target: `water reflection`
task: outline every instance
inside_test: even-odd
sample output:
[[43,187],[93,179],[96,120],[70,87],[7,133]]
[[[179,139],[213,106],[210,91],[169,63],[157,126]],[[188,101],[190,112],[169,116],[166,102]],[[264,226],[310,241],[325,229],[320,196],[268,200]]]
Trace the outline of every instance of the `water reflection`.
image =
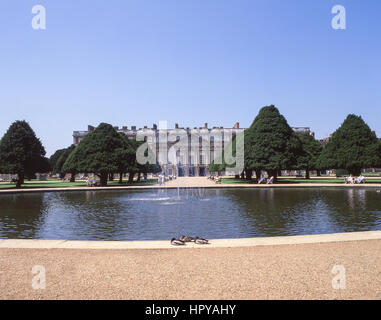
[[24,194],[0,196],[0,238],[40,238],[40,231],[45,222],[45,219],[49,210],[49,205],[44,200],[46,194],[42,193],[36,194]]
[[137,191],[97,191],[0,195],[0,238],[27,238],[89,240],[151,240],[168,239],[175,235],[187,234],[215,238],[227,238],[326,233],[381,229],[381,193],[377,193],[375,189],[329,188],[291,189],[220,189],[180,188],[176,190]]
[[373,189],[350,189],[340,192],[340,190],[332,190],[324,193],[324,200],[327,205],[327,210],[330,214],[330,223],[335,230],[342,231],[361,231],[379,229],[380,227],[381,196]]

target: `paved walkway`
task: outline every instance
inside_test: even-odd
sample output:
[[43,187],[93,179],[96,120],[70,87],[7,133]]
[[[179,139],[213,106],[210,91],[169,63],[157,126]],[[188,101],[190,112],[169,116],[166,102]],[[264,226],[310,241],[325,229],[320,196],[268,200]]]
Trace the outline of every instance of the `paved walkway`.
[[[363,240],[357,241],[305,244],[273,245],[266,246],[177,250],[167,249],[106,250],[76,249],[0,249],[0,299],[238,299],[381,299],[381,240]],[[41,290],[32,289],[32,268],[37,265],[45,267],[46,288]],[[334,289],[331,282],[335,276],[332,272],[334,266],[343,266],[345,270],[345,289]]]
[[165,187],[215,187],[216,185],[213,180],[208,179],[205,177],[178,177],[177,179],[168,181],[165,183]]

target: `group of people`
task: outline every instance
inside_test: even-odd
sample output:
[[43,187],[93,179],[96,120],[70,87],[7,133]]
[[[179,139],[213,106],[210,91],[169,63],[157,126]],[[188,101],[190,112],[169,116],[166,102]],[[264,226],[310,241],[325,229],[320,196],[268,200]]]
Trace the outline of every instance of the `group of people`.
[[221,184],[221,177],[219,175],[215,176],[211,175],[208,177],[208,179],[213,180],[215,184]]
[[274,180],[274,176],[273,176],[269,178],[265,178],[262,174],[259,180],[258,179],[258,184],[273,184]]
[[366,179],[365,178],[361,173],[359,177],[354,177],[351,173],[349,177],[345,177],[344,180],[345,178],[345,184],[359,184],[366,183]]
[[93,187],[98,185],[98,183],[96,179],[92,179],[88,178],[87,177],[86,182],[87,187]]

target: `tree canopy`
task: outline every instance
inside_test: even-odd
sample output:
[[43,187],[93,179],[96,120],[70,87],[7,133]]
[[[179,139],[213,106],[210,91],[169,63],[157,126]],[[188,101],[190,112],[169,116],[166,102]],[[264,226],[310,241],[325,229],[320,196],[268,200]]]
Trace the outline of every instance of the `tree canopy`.
[[283,115],[281,115],[276,107],[272,105],[262,108],[252,124],[246,131],[245,140],[245,151],[247,162],[247,167],[253,169],[260,169],[270,171],[276,171],[282,169],[289,169],[296,166],[297,162],[297,155],[295,151],[300,151],[301,146],[294,132],[287,122]]
[[56,162],[56,164],[53,170],[55,173],[59,173],[61,177],[65,176],[66,173],[71,173],[71,182],[75,182],[75,174],[78,172],[75,170],[69,171],[65,171],[64,169],[64,165],[66,161],[75,148],[75,146],[74,144],[69,147],[65,149],[63,149],[63,151],[59,158]]
[[74,171],[79,172],[87,172],[97,174],[100,178],[100,182],[102,186],[107,185],[107,181],[108,175],[116,172],[120,172],[121,168],[125,165],[126,159],[131,158],[126,144],[126,140],[110,125],[102,122],[97,128],[86,136],[84,138],[69,156],[62,169],[66,172],[70,172]]
[[55,171],[56,164],[61,155],[65,152],[66,148],[61,149],[55,151],[55,152],[49,159],[50,166],[53,174],[60,173]]
[[299,153],[298,160],[298,169],[306,170],[306,178],[309,179],[309,171],[319,169],[317,161],[322,151],[322,147],[321,143],[314,138],[311,134],[307,133],[302,133],[297,135],[302,145],[303,152]]
[[[278,109],[274,105],[266,106],[261,109],[250,127],[244,131],[244,165],[247,178],[251,178],[252,171],[255,171],[258,179],[260,171],[265,170],[276,179],[279,170],[284,169],[293,169],[298,167],[298,158],[305,154],[302,148],[302,144],[294,131],[288,124],[285,118],[280,114]],[[225,170],[230,167],[224,162],[224,149],[217,159],[223,164],[217,164],[216,159],[209,167],[209,171],[220,171]],[[232,141],[224,147],[232,148],[234,157],[235,153],[235,138],[233,137]]]
[[[161,172],[161,168],[159,164],[149,164],[151,163],[142,164],[138,163],[137,159],[136,158],[137,151],[140,146],[146,142],[142,141],[137,141],[134,139],[128,139],[129,145],[130,150],[132,150],[133,156],[133,161],[128,163],[130,164],[129,165],[126,171],[127,172],[129,173],[129,179],[131,183],[135,173],[139,173],[138,180],[140,177],[141,172],[145,175],[148,173],[157,173]],[[148,153],[154,153],[154,151],[149,148],[145,151],[145,156],[148,156],[147,152]]]
[[26,121],[14,121],[0,141],[0,173],[17,174],[18,178],[17,187],[20,187],[24,180],[25,175],[32,175],[38,172],[41,173],[49,172],[50,168],[48,160],[45,156],[46,152],[40,140],[36,137],[35,133]]
[[318,161],[319,166],[326,169],[346,169],[350,174],[357,175],[361,174],[361,169],[381,166],[381,144],[374,131],[373,132],[361,117],[350,113],[340,127],[336,130],[324,148]]

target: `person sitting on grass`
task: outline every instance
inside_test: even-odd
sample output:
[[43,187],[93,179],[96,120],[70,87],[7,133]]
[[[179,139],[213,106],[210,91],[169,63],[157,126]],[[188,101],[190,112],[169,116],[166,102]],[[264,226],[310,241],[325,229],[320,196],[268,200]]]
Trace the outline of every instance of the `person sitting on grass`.
[[364,183],[365,185],[366,180],[364,176],[361,174],[360,175],[356,180],[356,183],[360,184]]
[[271,178],[267,180],[267,184],[273,184],[274,178],[274,176],[271,177]]
[[267,180],[262,174],[258,182],[258,184],[266,183]]
[[345,184],[353,184],[355,183],[355,179],[352,175],[351,173],[349,177],[345,177],[344,180],[345,178]]

